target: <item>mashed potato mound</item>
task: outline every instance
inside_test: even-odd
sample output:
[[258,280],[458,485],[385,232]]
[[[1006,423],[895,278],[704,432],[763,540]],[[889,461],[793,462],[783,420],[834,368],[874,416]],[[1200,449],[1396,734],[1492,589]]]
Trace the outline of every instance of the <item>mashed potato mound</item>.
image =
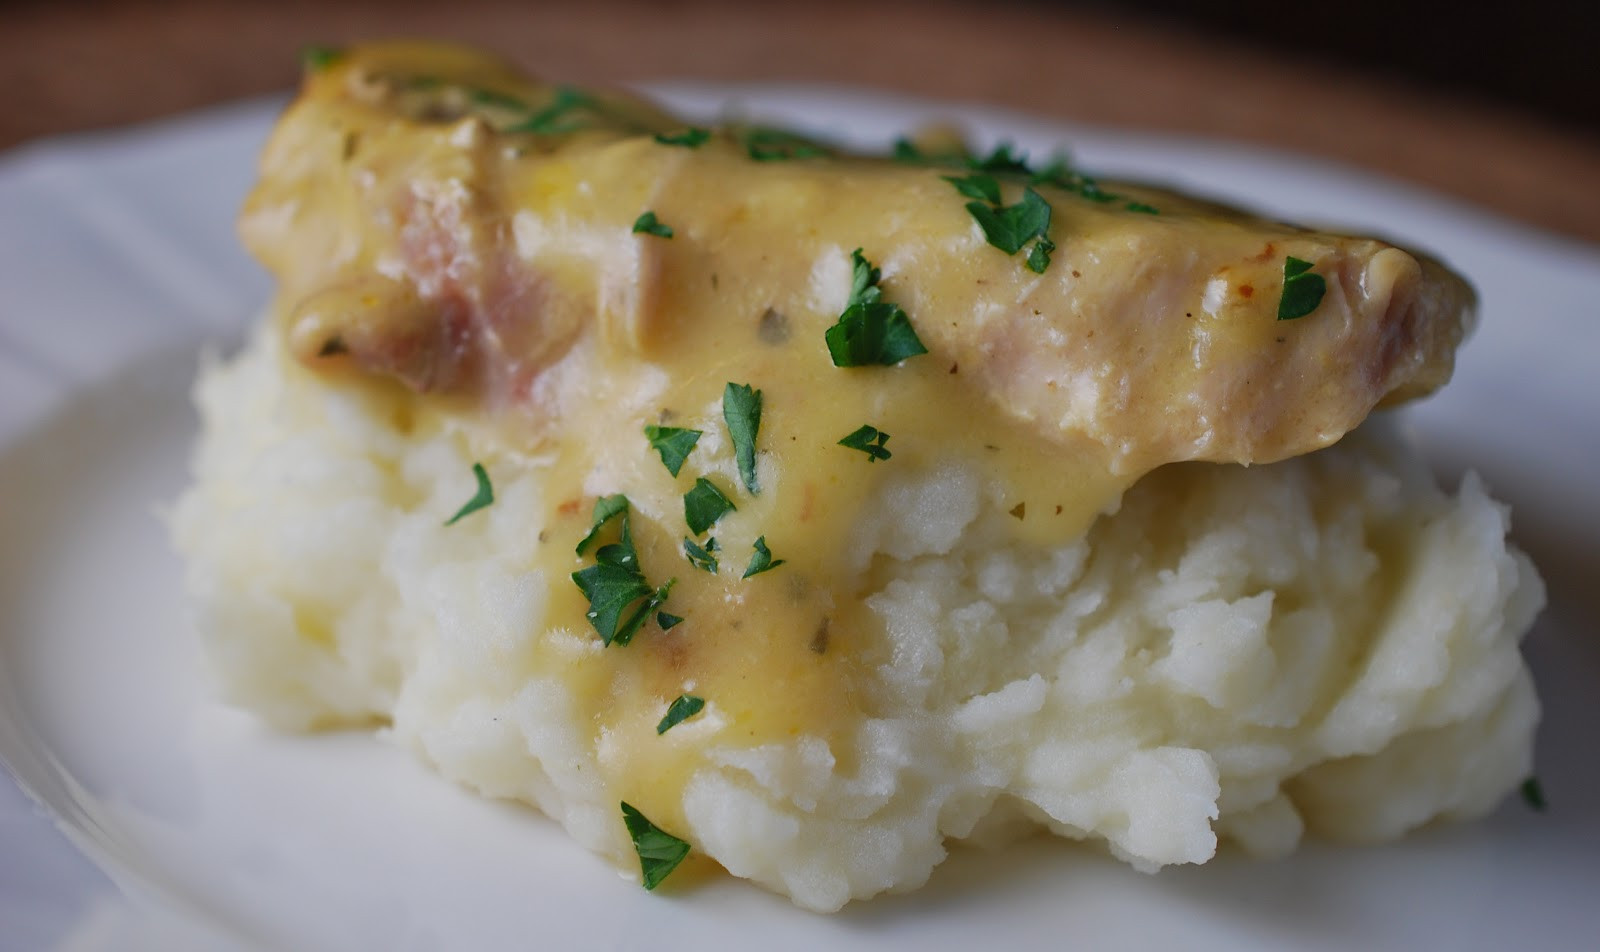
[[[1431,820],[1481,816],[1529,773],[1537,702],[1517,645],[1544,599],[1530,561],[1506,545],[1507,514],[1469,474],[1454,497],[1441,492],[1424,465],[1377,421],[1323,452],[1267,466],[1173,465],[1143,479],[1079,541],[1049,549],[1008,542],[1005,512],[970,469],[897,470],[852,541],[876,622],[861,658],[877,670],[848,750],[811,737],[753,747],[717,746],[684,786],[682,836],[725,867],[818,911],[924,883],[952,840],[999,842],[1042,827],[1066,838],[1099,842],[1140,870],[1209,860],[1223,838],[1261,856],[1290,852],[1306,832],[1343,840],[1385,840]],[[546,628],[548,591],[572,582],[531,572],[545,477],[537,459],[502,467],[489,515],[444,528],[476,455],[464,428],[409,433],[370,392],[325,381],[294,365],[265,332],[234,362],[205,369],[197,391],[206,430],[173,529],[187,560],[202,636],[230,699],[291,730],[377,723],[448,777],[488,795],[528,802],[562,823],[580,843],[629,867],[635,859],[595,760],[606,755],[576,712],[572,686],[505,662],[518,646],[543,638],[572,653],[603,651],[593,632]],[[674,729],[716,737],[715,709]]]

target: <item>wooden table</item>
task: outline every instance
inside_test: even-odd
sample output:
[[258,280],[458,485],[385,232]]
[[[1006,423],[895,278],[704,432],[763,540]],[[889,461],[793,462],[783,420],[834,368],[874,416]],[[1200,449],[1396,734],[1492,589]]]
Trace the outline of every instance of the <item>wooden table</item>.
[[1397,176],[1554,231],[1600,242],[1600,141],[1590,134],[1466,100],[1452,100],[1351,72],[1296,62],[1149,24],[1038,3],[918,0],[822,0],[782,5],[720,0],[592,0],[579,4],[353,0],[347,3],[108,0],[96,3],[23,4],[0,13],[0,149],[39,136],[126,123],[292,86],[297,77],[297,51],[304,45],[402,33],[457,38],[495,48],[543,75],[577,82],[685,79],[824,82],[867,86],[940,98],[987,102],[1080,122],[1236,139],[1323,156]]

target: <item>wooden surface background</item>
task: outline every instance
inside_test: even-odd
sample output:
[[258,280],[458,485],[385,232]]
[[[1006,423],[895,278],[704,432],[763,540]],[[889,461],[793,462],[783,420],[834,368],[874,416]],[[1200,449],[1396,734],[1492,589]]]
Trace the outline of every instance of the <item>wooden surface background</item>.
[[1061,4],[964,0],[822,0],[785,4],[715,0],[593,0],[569,4],[475,0],[313,2],[106,0],[98,2],[10,3],[0,2],[0,142],[0,149],[42,136],[127,123],[293,86],[300,46],[377,36],[420,35],[461,39],[491,47],[545,76],[577,82],[670,79],[828,82],[1003,105],[1047,116],[1104,125],[1227,138],[1321,156],[1397,176],[1553,231],[1600,242],[1600,137],[1591,129],[1349,68],[1187,31],[1146,19]]

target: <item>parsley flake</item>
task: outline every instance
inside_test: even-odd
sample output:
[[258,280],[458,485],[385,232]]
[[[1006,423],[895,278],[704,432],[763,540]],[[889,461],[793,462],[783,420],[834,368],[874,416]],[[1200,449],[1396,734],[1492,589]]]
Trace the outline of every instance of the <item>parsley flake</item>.
[[735,453],[742,482],[747,490],[753,495],[759,494],[755,462],[756,450],[756,438],[759,430],[762,407],[762,392],[754,389],[748,384],[735,384],[730,382],[725,385],[723,400],[723,416],[735,449]]
[[658,625],[664,631],[672,630],[671,629],[684,621],[685,618],[663,611],[657,613],[656,618]]
[[[989,243],[1009,255],[1016,254],[1031,242],[1025,261],[1027,267],[1036,273],[1044,274],[1056,245],[1048,236],[1052,210],[1048,202],[1030,187],[1024,187],[1022,200],[1013,205],[1004,205],[997,180],[989,174],[975,174],[962,177],[944,177],[962,196],[974,199],[964,206],[979,225]],[[1009,153],[1007,146],[1002,146],[977,168],[994,171],[1028,171],[1027,166]],[[1040,176],[1033,176],[1037,184]]]
[[525,102],[514,96],[496,91],[482,88],[473,88],[468,90],[469,99],[476,105],[492,107],[520,112],[527,112],[529,108]]
[[680,864],[691,850],[687,842],[660,829],[635,808],[626,802],[620,802],[624,823],[640,861],[642,884],[646,890],[653,890]]
[[859,248],[852,252],[852,286],[847,306],[876,303],[881,297],[881,289],[877,285],[881,278],[881,270],[870,264],[861,253],[862,249]]
[[694,429],[662,426],[652,424],[645,426],[644,432],[651,446],[658,452],[665,467],[673,477],[678,476],[684,462],[702,435],[702,431]]
[[675,234],[672,228],[660,222],[653,211],[646,211],[637,218],[632,227],[632,234],[644,233],[663,238],[670,239]]
[[720,548],[718,541],[714,537],[709,539],[703,548],[686,537],[683,541],[683,550],[690,563],[696,568],[715,575],[720,568],[715,554]]
[[659,133],[654,136],[656,142],[664,145],[684,147],[693,149],[699,147],[709,140],[711,134],[709,130],[698,127],[690,127],[681,132],[673,133]]
[[1035,273],[1043,274],[1050,263],[1050,255],[1055,249],[1055,244],[1047,237],[1041,235],[1028,253],[1026,260],[1027,267]]
[[1048,229],[1051,217],[1051,207],[1033,188],[1024,188],[1023,200],[1013,205],[992,205],[977,201],[967,203],[966,208],[982,229],[988,242],[1008,254],[1016,254],[1029,240],[1044,236]]
[[451,526],[467,516],[492,504],[494,500],[492,485],[485,469],[481,463],[474,463],[472,469],[477,485],[476,494],[454,514],[444,525]]
[[555,135],[574,131],[582,126],[571,114],[584,111],[593,112],[599,111],[599,103],[581,90],[568,86],[561,86],[556,89],[550,102],[544,107],[523,120],[507,127],[503,131],[507,133],[531,133],[541,135]]
[[1079,195],[1089,200],[1104,204],[1114,202],[1120,199],[1120,195],[1103,190],[1094,178],[1078,174],[1075,189]]
[[327,45],[309,45],[302,48],[300,52],[300,59],[303,67],[307,70],[313,72],[319,72],[332,66],[344,58],[345,52],[343,48]]
[[581,539],[576,548],[576,554],[582,556],[585,550],[597,536],[605,524],[618,515],[628,511],[629,505],[627,497],[621,493],[596,499],[591,525],[587,534]]
[[742,577],[746,579],[778,567],[784,564],[786,560],[780,559],[774,560],[763,535],[754,542],[754,552]]
[[877,365],[891,366],[913,356],[928,353],[904,311],[898,304],[882,301],[879,287],[880,271],[869,263],[858,248],[852,254],[853,271],[852,288],[848,305],[836,324],[826,329],[825,339],[834,365],[838,367]]
[[797,134],[785,130],[768,128],[753,128],[745,132],[744,141],[749,157],[757,161],[781,161],[828,156],[829,151],[818,143]]
[[898,137],[892,145],[891,159],[904,164],[930,166],[959,166],[968,162],[971,158],[964,145],[958,143],[939,151],[926,151],[910,139],[905,137]]
[[969,159],[969,166],[981,172],[1013,173],[1031,175],[1033,171],[1027,163],[1025,154],[1013,154],[1011,143],[1002,142],[989,155],[981,159]]
[[1289,255],[1284,264],[1284,283],[1277,313],[1277,321],[1297,319],[1309,315],[1318,307],[1326,291],[1326,281],[1324,277],[1311,271],[1312,263]]
[[723,516],[728,512],[736,510],[736,506],[715,484],[705,477],[700,477],[684,497],[685,519],[693,535],[698,536],[703,534]]
[[705,706],[705,702],[702,698],[684,693],[674,700],[669,706],[665,715],[657,725],[656,730],[658,735],[663,734],[668,730],[689,718],[699,713]]
[[[677,579],[671,579],[653,590],[639,569],[637,552],[632,538],[628,514],[624,509],[621,518],[621,534],[619,542],[603,546],[596,553],[597,564],[571,574],[573,581],[591,604],[585,615],[607,646],[612,644],[627,645],[649,617],[665,602]],[[643,604],[629,612],[629,607],[643,599]]]
[[903,136],[895,139],[891,152],[891,157],[896,161],[908,164],[923,164],[928,162],[930,157],[921,151],[909,138]]
[[[1048,185],[1072,192],[1087,200],[1104,204],[1124,200],[1124,196],[1104,190],[1095,179],[1073,169],[1065,156],[1057,155],[1050,164],[1031,176],[1029,184]],[[1146,203],[1128,199],[1123,206],[1126,211],[1156,215],[1160,214],[1159,209]]]
[[1520,788],[1521,797],[1527,805],[1536,812],[1543,813],[1547,811],[1548,805],[1539,779],[1535,776],[1530,776],[1523,781]]
[[863,425],[839,441],[838,445],[861,451],[867,454],[870,463],[891,458],[892,453],[884,447],[890,435],[870,425]]
[[992,175],[982,174],[972,174],[965,176],[942,176],[943,180],[954,186],[960,194],[966,197],[999,205],[1002,201],[999,183]]

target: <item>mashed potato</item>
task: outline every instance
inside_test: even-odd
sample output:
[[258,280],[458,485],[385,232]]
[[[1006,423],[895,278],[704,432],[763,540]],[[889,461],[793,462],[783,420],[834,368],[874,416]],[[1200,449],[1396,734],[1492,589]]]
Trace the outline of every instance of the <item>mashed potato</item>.
[[[1261,467],[1180,463],[1143,478],[1078,541],[1053,547],[1020,544],[1005,528],[1013,516],[971,468],[903,466],[881,481],[852,542],[868,612],[854,652],[868,675],[859,715],[834,742],[810,735],[741,746],[716,701],[667,736],[706,747],[681,789],[679,834],[730,871],[818,910],[923,884],[952,841],[1000,842],[1036,829],[1100,845],[1142,870],[1211,859],[1224,839],[1262,856],[1290,852],[1306,832],[1343,840],[1385,840],[1431,820],[1481,816],[1529,772],[1537,705],[1517,643],[1543,601],[1542,585],[1527,559],[1506,544],[1506,513],[1470,474],[1451,497],[1379,418],[1325,451]],[[541,459],[486,455],[480,436],[448,418],[420,430],[367,388],[307,372],[264,330],[239,358],[204,370],[197,391],[205,425],[190,489],[174,515],[203,639],[229,699],[288,729],[390,724],[385,735],[482,794],[529,803],[563,824],[579,842],[627,867],[635,858],[605,776],[615,739],[591,729],[575,684],[548,665],[606,652],[592,632],[547,624],[553,592],[571,581],[535,569],[548,468]],[[495,506],[446,530],[480,459],[495,475]]]

